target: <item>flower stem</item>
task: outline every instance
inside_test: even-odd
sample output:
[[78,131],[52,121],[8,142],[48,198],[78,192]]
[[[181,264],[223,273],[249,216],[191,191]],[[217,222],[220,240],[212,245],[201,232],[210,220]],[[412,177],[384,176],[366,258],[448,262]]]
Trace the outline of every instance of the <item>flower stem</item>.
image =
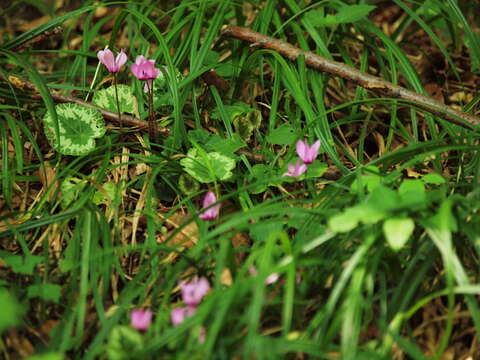
[[157,134],[158,132],[156,123],[155,118],[153,104],[153,79],[151,82],[147,82],[148,89],[149,115],[149,120],[148,122],[149,126],[148,126],[150,141],[152,142],[156,142],[157,138]]
[[117,109],[120,128],[123,128],[123,123],[121,117],[120,106],[118,94],[117,87],[117,73],[113,73],[114,83],[115,96],[116,100]]

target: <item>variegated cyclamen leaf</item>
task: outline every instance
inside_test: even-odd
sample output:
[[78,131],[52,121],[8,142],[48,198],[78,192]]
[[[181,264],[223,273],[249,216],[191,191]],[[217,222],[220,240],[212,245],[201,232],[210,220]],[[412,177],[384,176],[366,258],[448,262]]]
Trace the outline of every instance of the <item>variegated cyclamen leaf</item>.
[[233,175],[231,170],[235,168],[235,160],[229,157],[216,152],[211,152],[204,155],[198,154],[196,149],[193,148],[188,151],[187,157],[181,160],[180,163],[184,168],[186,172],[201,183],[210,183],[218,180],[222,181],[227,180]]
[[84,155],[94,150],[96,146],[95,139],[103,136],[106,131],[105,124],[102,115],[98,110],[71,103],[60,104],[55,107],[57,114],[60,139],[57,139],[55,131],[55,125],[50,113],[46,114],[43,119],[45,134],[51,146],[60,153],[66,155]]
[[[92,101],[96,105],[112,112],[116,113],[118,112],[114,86],[111,86],[108,88],[96,91]],[[119,101],[120,109],[120,113],[127,113],[134,114],[135,105],[134,103],[135,99],[133,95],[131,87],[126,85],[117,85],[117,89]]]

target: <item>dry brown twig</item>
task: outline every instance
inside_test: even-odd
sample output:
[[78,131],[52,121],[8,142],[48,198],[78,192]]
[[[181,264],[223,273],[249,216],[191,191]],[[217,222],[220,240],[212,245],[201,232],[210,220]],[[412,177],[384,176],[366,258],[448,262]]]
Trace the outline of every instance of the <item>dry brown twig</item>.
[[[105,119],[118,123],[121,123],[117,113],[112,112],[88,102],[86,102],[76,98],[56,93],[57,92],[49,91],[54,101],[61,103],[75,103],[87,107],[95,109],[101,112]],[[26,91],[30,91],[37,92],[35,85],[28,81],[20,78],[16,76],[10,75],[9,78],[10,83],[17,88]],[[139,119],[130,115],[122,114],[121,121],[126,125],[137,127],[142,130],[148,130],[148,122]],[[166,136],[170,133],[166,127],[159,130],[162,135]]]
[[364,88],[378,95],[401,99],[414,104],[419,108],[427,111],[454,124],[470,129],[477,130],[480,124],[480,120],[477,116],[461,112],[443,104],[432,98],[412,91],[391,83],[380,78],[355,69],[345,64],[327,59],[319,55],[309,52],[304,51],[284,41],[266,36],[250,29],[232,25],[226,25],[222,30],[222,34],[229,37],[235,38],[249,42],[259,47],[276,51],[290,60],[294,61],[300,56],[304,56],[306,65],[314,69],[351,81]]

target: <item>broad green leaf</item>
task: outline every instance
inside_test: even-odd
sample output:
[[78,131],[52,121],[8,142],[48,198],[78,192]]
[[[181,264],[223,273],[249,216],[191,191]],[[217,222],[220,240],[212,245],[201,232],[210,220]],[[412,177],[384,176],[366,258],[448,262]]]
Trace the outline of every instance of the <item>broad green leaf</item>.
[[143,341],[143,337],[139,332],[128,326],[115,326],[110,333],[106,347],[106,350],[109,360],[122,360],[133,359],[133,354],[141,350],[144,346]]
[[250,139],[253,134],[254,128],[247,117],[247,116],[243,115],[239,115],[239,116],[234,117],[233,122],[234,127],[236,132],[244,141],[249,142]]
[[372,206],[367,203],[363,204],[359,204],[355,206],[358,212],[358,218],[362,223],[367,224],[373,224],[378,222],[388,216],[388,212],[376,206]]
[[198,192],[200,188],[200,184],[193,177],[188,174],[183,173],[179,176],[178,185],[179,188],[184,194],[189,195]]
[[273,130],[267,135],[266,139],[270,144],[277,145],[288,145],[293,143],[297,138],[298,140],[299,135],[298,131],[295,131],[291,125],[286,123]]
[[400,250],[405,244],[413,232],[415,227],[414,221],[410,218],[403,218],[398,217],[392,218],[386,220],[383,225],[383,231],[389,245],[394,251]]
[[321,26],[326,27],[333,26],[338,24],[351,23],[364,19],[370,12],[376,8],[375,6],[367,5],[346,5],[342,6],[336,14],[329,14],[325,16],[323,10],[312,10],[306,13],[306,19],[314,26]]
[[119,196],[116,192],[116,186],[120,186],[118,185],[117,185],[112,182],[107,182],[102,185],[103,191],[97,190],[94,195],[92,200],[95,204],[99,205],[100,204],[104,204],[108,205],[109,203],[115,199],[116,195]]
[[317,160],[316,160],[311,164],[309,165],[306,174],[306,178],[315,178],[320,177],[328,170],[328,166],[324,163]]
[[425,193],[425,188],[424,184],[421,180],[415,179],[405,179],[407,180],[403,180],[399,187],[398,193],[402,195],[409,192],[421,193]]
[[30,285],[27,289],[27,298],[33,298],[37,297],[43,300],[47,301],[51,301],[55,303],[58,303],[61,296],[61,286],[54,284],[50,284],[46,283],[44,284]]
[[34,355],[27,358],[25,359],[28,360],[64,360],[65,358],[63,354],[61,353],[46,353],[44,354]]
[[20,274],[24,274],[29,275],[33,274],[36,265],[40,264],[44,261],[44,257],[35,255],[26,255],[26,256],[11,254],[5,252],[1,252],[0,255],[3,259],[7,266],[11,267],[13,272]]
[[[115,94],[115,86],[110,86],[109,88],[96,91],[92,101],[96,105],[112,112],[116,113],[118,112],[116,99]],[[131,87],[126,85],[117,85],[117,89],[120,108],[120,113],[128,113],[133,114],[135,107],[135,99],[132,92]]]
[[380,210],[386,212],[394,210],[399,207],[399,198],[398,194],[394,191],[380,184],[375,187],[372,191],[367,198],[366,202],[370,207],[379,209]]
[[184,168],[186,172],[200,182],[205,183],[213,182],[217,180],[221,181],[228,180],[233,175],[231,170],[235,168],[235,160],[227,156],[225,156],[217,152],[213,152],[200,154],[193,148],[188,151],[187,157],[181,160],[180,163]]
[[204,145],[208,143],[213,136],[217,136],[220,137],[219,135],[216,135],[208,132],[202,129],[195,129],[197,130],[192,130],[188,131],[187,136],[190,140],[192,140],[197,143]]
[[278,180],[278,175],[275,170],[268,166],[263,164],[257,164],[252,167],[251,174],[249,182],[253,185],[250,189],[251,194],[257,194],[262,192],[266,190],[268,186],[273,186],[277,185],[288,178],[284,177]]
[[62,207],[66,209],[78,196],[80,192],[83,188],[86,185],[87,181],[72,177],[70,177],[61,182],[60,188],[62,194],[61,201]]
[[238,134],[233,134],[232,138],[224,138],[213,133],[205,144],[207,151],[213,151],[218,152],[224,155],[233,155],[234,152],[241,148],[246,146],[245,142],[242,139]]
[[[253,110],[249,105],[243,102],[237,102],[232,105],[225,105],[224,108],[231,121],[233,121],[234,118],[238,116],[243,116],[247,114]],[[221,115],[219,110],[215,109],[212,113],[212,115],[211,115],[213,119],[221,119]]]
[[45,134],[51,146],[60,153],[66,155],[84,155],[94,150],[96,145],[95,139],[103,136],[106,130],[104,121],[102,115],[99,111],[76,104],[70,103],[56,105],[59,126],[60,144],[58,147],[58,141],[55,135],[54,124],[50,113],[47,113],[43,119]]
[[420,180],[416,179],[405,179],[401,184],[397,192],[400,194],[400,205],[404,207],[421,207],[426,205],[427,199],[425,191],[425,187],[424,183]]
[[357,227],[361,217],[361,214],[357,208],[353,207],[348,209],[341,213],[333,216],[328,220],[328,225],[331,230],[335,232],[347,232],[352,230]]
[[440,175],[436,173],[430,173],[422,177],[422,181],[426,183],[431,184],[437,185],[446,183],[446,180]]
[[0,335],[9,328],[19,325],[21,322],[21,318],[23,315],[24,311],[23,307],[19,304],[13,295],[12,295],[5,289],[0,288],[0,304],[1,308],[0,325]]

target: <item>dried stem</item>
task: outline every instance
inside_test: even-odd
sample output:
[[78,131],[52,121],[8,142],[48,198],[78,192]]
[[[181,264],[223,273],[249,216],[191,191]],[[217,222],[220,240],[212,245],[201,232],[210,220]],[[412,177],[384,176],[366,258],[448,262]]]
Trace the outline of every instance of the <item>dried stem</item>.
[[250,42],[259,47],[276,51],[291,60],[295,60],[300,56],[304,56],[306,64],[310,67],[317,70],[352,81],[358,85],[378,95],[383,96],[402,99],[414,104],[419,108],[425,110],[454,124],[470,129],[476,129],[480,123],[480,119],[476,116],[458,111],[437,101],[430,97],[411,91],[399,86],[386,81],[380,78],[355,69],[345,64],[330,60],[311,52],[304,51],[284,41],[268,37],[251,29],[230,25],[226,25],[222,31],[223,35],[239,39]]
[[[118,114],[92,104],[73,97],[62,95],[52,91],[50,91],[53,100],[59,103],[75,103],[87,107],[95,109],[101,112],[105,119],[118,123],[122,121],[124,125],[137,127],[142,130],[148,130],[149,123],[130,115],[123,114],[120,120]],[[8,77],[10,82],[15,87],[24,91],[32,91],[37,92],[35,85],[28,81],[12,75]],[[168,136],[169,132],[168,128],[161,128],[160,133],[165,136]]]

